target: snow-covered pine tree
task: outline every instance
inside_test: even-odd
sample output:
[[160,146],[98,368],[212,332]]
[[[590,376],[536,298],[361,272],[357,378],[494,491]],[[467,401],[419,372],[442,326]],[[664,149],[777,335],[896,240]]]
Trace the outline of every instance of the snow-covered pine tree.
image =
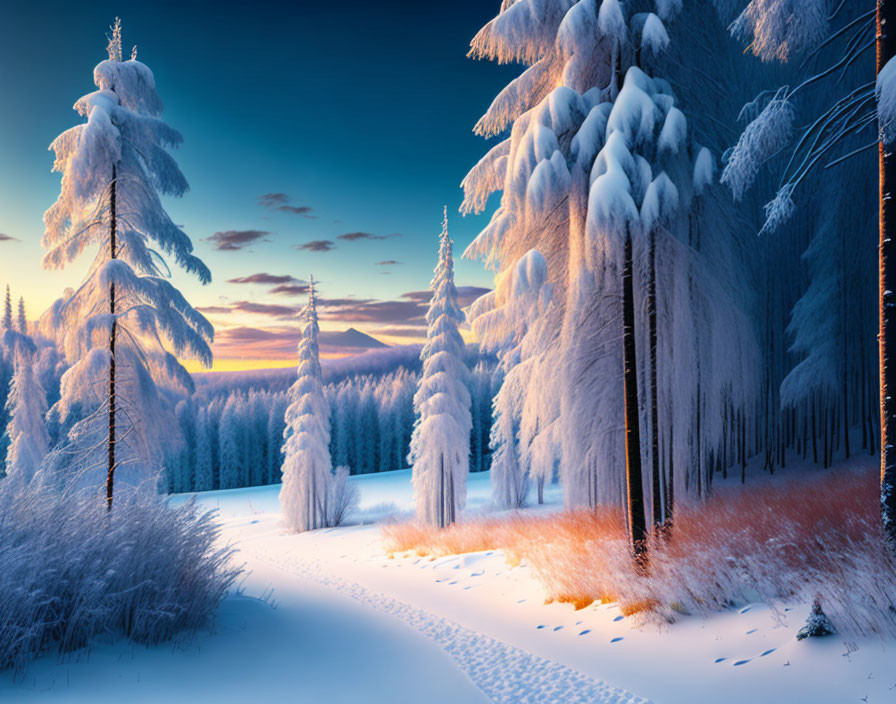
[[538,333],[544,326],[539,324],[551,302],[552,286],[548,282],[547,263],[539,251],[531,250],[520,258],[510,275],[507,303],[479,315],[478,308],[488,301],[480,302],[471,312],[474,333],[483,341],[484,349],[497,353],[499,366],[495,373],[503,379],[493,403],[493,421],[490,440],[492,454],[491,473],[493,503],[501,508],[520,508],[526,500],[529,475],[535,479],[541,489],[553,470],[553,457],[547,462],[532,461],[531,443],[543,433],[532,427],[533,419],[549,415],[542,408],[526,414],[526,387],[538,369],[531,351],[539,346],[535,341]]
[[313,277],[310,278],[308,304],[300,314],[304,325],[298,349],[298,375],[288,392],[290,403],[285,412],[285,443],[283,447],[282,486],[279,497],[284,518],[289,529],[296,532],[311,530],[325,526],[328,514],[328,487],[332,467],[329,449],[330,433],[329,408],[323,391],[318,342],[319,330]]
[[[56,466],[93,488],[105,483],[107,502],[111,506],[116,468],[128,466],[129,482],[152,476],[159,470],[159,443],[175,430],[172,408],[158,386],[192,390],[194,382],[178,360],[188,356],[210,365],[213,328],[168,281],[169,270],[161,254],[168,254],[179,266],[206,283],[212,278],[206,266],[193,253],[190,238],[173,222],[162,206],[159,195],[181,196],[189,186],[167,150],[180,144],[182,136],[159,118],[162,108],[151,70],[134,57],[122,61],[121,23],[116,20],[108,46],[108,58],[94,68],[94,81],[98,90],[79,99],[74,107],[87,121],[64,132],[50,145],[56,156],[53,169],[62,173],[61,195],[45,214],[44,267],[60,269],[70,264],[87,248],[97,247],[97,254],[83,283],[56,302],[41,320],[41,331],[58,341],[71,366],[64,376],[57,410],[62,422],[70,425],[68,448],[56,456]],[[71,425],[73,410],[80,407],[88,414]]]
[[18,331],[24,335],[28,335],[24,297],[20,297],[18,305],[18,316],[17,321]]
[[39,470],[49,450],[50,440],[45,420],[47,410],[46,395],[35,374],[34,364],[37,350],[30,338],[8,329],[4,334],[4,341],[13,354],[14,370],[6,403],[6,409],[9,420],[5,432],[9,444],[5,461],[6,481],[28,483]]
[[13,311],[10,287],[7,283],[6,290],[4,312],[2,323],[2,327],[5,329],[12,329],[13,325]]
[[[493,148],[465,177],[463,212],[483,211],[491,192],[502,190],[500,207],[464,256],[480,257],[497,269],[495,292],[473,308],[479,316],[512,304],[510,273],[521,257],[534,247],[544,256],[554,290],[553,303],[542,316],[544,328],[533,347],[521,427],[530,427],[528,445],[539,449],[546,468],[552,455],[558,457],[568,506],[623,502],[626,496],[624,419],[622,309],[626,240],[630,238],[639,388],[658,398],[656,429],[663,429],[665,452],[659,466],[690,468],[675,480],[696,494],[705,495],[706,454],[722,439],[722,398],[747,406],[756,380],[754,331],[731,293],[742,275],[731,267],[733,248],[727,227],[706,227],[711,217],[720,222],[727,216],[710,193],[708,207],[688,218],[698,172],[704,178],[707,157],[696,142],[669,82],[655,75],[678,71],[676,86],[700,81],[691,70],[706,42],[692,40],[709,18],[709,3],[623,2],[616,0],[524,0],[502,3],[501,12],[473,39],[471,55],[503,62],[520,61],[529,67],[498,95],[475,130],[489,137],[510,128],[509,136]],[[641,213],[650,183],[662,177],[675,186],[678,208],[650,238]],[[651,386],[647,320],[643,320],[648,247],[659,265],[654,277],[657,337],[656,391]],[[713,92],[687,89],[696,105],[715,105]],[[718,127],[708,119],[699,124],[701,137],[717,138]],[[638,454],[658,453],[659,443],[652,442]],[[678,46],[669,37],[683,37]]]
[[427,339],[422,351],[423,370],[414,399],[416,418],[409,454],[418,520],[440,527],[453,523],[466,502],[466,480],[469,469],[470,437],[472,424],[470,410],[471,399],[467,385],[468,370],[464,361],[465,344],[458,329],[465,317],[458,304],[458,296],[454,281],[452,242],[448,233],[446,208],[439,238],[439,256],[431,286],[432,296],[426,318],[428,326]]

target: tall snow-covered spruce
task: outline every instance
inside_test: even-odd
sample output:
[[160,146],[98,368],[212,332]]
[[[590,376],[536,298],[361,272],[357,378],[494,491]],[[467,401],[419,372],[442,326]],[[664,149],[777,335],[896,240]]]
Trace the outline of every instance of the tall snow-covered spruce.
[[54,453],[53,466],[91,488],[105,485],[106,500],[111,508],[115,478],[134,483],[156,476],[162,461],[161,443],[177,433],[172,410],[163,389],[193,390],[193,381],[178,359],[193,358],[210,366],[213,328],[168,280],[170,273],[163,254],[205,284],[212,278],[205,264],[193,255],[191,239],[173,222],[160,203],[160,195],[181,196],[188,190],[187,182],[168,150],[182,142],[181,135],[160,119],[162,108],[151,70],[135,58],[122,60],[121,21],[116,20],[108,46],[108,57],[93,69],[97,90],[79,99],[73,108],[87,121],[64,132],[50,145],[55,154],[54,169],[63,175],[59,199],[45,212],[44,267],[60,269],[74,262],[85,249],[96,247],[97,254],[79,288],[67,291],[41,318],[40,331],[58,342],[71,366],[63,377],[56,412],[68,431],[68,444]]
[[472,426],[470,394],[467,387],[468,370],[463,359],[465,344],[458,329],[465,317],[458,304],[458,295],[454,280],[452,242],[449,236],[445,211],[439,242],[438,262],[431,284],[432,297],[426,317],[428,325],[427,339],[421,354],[423,371],[414,400],[416,418],[409,454],[418,520],[441,528],[453,523],[464,506],[466,498],[466,480],[469,469],[470,435]]
[[280,504],[288,529],[298,532],[339,525],[347,513],[358,500],[357,488],[348,483],[348,467],[338,467],[333,473],[330,451],[330,411],[323,387],[318,344],[319,331],[314,280],[310,277],[308,305],[300,313],[304,326],[298,348],[299,361],[297,378],[288,391],[289,404],[285,412],[285,421]]
[[[718,127],[708,119],[691,126],[671,85],[682,86],[696,113],[714,99],[711,90],[690,89],[698,74],[688,69],[703,42],[693,40],[696,24],[710,18],[708,3],[628,2],[617,0],[521,0],[502,3],[500,13],[473,38],[471,56],[527,65],[527,69],[497,96],[474,130],[485,137],[510,131],[465,177],[462,213],[482,212],[492,192],[501,191],[501,202],[488,225],[464,253],[496,269],[495,290],[470,308],[471,323],[483,346],[500,349],[520,324],[515,268],[534,249],[544,260],[552,298],[525,327],[526,370],[511,388],[520,416],[516,455],[536,457],[549,473],[557,463],[568,506],[628,505],[633,549],[646,537],[646,515],[662,522],[671,510],[673,493],[705,497],[712,479],[709,458],[724,440],[723,405],[752,410],[757,376],[757,355],[752,326],[742,311],[731,263],[735,246],[712,176],[712,155],[693,135],[722,151]],[[702,192],[707,205],[696,208],[695,197]]]

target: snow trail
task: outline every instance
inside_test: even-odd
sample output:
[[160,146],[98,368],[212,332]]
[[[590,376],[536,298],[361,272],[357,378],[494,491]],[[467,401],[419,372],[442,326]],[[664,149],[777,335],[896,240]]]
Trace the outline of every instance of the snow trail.
[[347,595],[362,603],[400,619],[417,631],[431,638],[450,656],[477,687],[495,704],[651,704],[648,700],[588,676],[574,669],[476,632],[390,596],[369,590],[359,583],[326,574],[321,563],[284,560],[271,553],[253,550],[253,556],[286,571],[291,572]]

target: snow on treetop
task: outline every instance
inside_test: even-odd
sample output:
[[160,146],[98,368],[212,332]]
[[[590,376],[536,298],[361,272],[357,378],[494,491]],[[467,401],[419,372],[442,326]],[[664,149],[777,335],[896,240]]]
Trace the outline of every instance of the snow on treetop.
[[598,14],[598,26],[602,34],[606,37],[615,39],[620,44],[625,43],[627,36],[627,30],[625,20],[619,0],[602,0]]
[[123,107],[145,115],[156,117],[161,114],[163,106],[155,87],[154,75],[147,65],[134,59],[122,62],[108,59],[99,63],[94,70],[94,84],[102,90],[114,92]]
[[547,281],[547,263],[543,255],[537,249],[531,249],[521,257],[514,268],[510,288],[511,299],[521,298],[533,291],[537,292]]
[[651,229],[657,222],[669,220],[677,209],[679,202],[678,190],[674,184],[665,172],[661,172],[647,187],[641,207],[641,220],[645,229]]
[[663,20],[667,21],[672,18],[682,9],[682,0],[655,0],[656,14]]
[[641,47],[649,50],[656,55],[668,47],[670,40],[669,36],[661,19],[655,13],[648,13],[643,25],[641,35]]
[[610,226],[613,230],[637,222],[639,214],[631,193],[631,184],[622,167],[615,159],[607,159],[606,164],[606,169],[594,182],[590,189],[588,205],[588,222],[601,226]]
[[618,131],[625,135],[627,144],[630,148],[643,143],[652,138],[656,122],[661,116],[649,92],[653,92],[653,87],[649,78],[638,67],[633,67],[628,70],[622,89],[615,100],[608,120],[607,131]]
[[693,185],[696,193],[700,194],[708,186],[712,183],[715,170],[715,166],[713,157],[710,151],[705,147],[701,147],[695,160],[693,176]]
[[660,150],[667,150],[673,154],[677,154],[680,148],[684,146],[687,138],[687,121],[685,116],[682,111],[673,106],[669,108],[661,131],[658,140],[658,146]]
[[550,158],[542,160],[533,171],[528,183],[526,195],[529,205],[538,211],[551,209],[564,194],[568,192],[571,182],[569,171],[562,153],[557,149]]

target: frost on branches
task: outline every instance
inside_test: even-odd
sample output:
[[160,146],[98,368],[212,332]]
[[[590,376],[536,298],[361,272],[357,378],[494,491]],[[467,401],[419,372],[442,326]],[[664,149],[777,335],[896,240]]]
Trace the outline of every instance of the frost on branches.
[[444,217],[439,243],[439,258],[431,284],[432,297],[426,317],[428,325],[427,340],[422,351],[423,371],[414,400],[416,418],[409,454],[418,520],[441,527],[454,522],[466,499],[466,480],[469,467],[471,420],[471,399],[467,384],[469,373],[464,361],[465,344],[458,329],[465,317],[458,305],[458,296],[454,281],[452,242],[448,234],[446,213]]
[[[299,362],[297,378],[288,391],[289,404],[286,409],[283,452],[282,485],[279,497],[283,515],[289,530],[297,532],[338,525],[358,501],[357,488],[347,482],[348,467],[339,467],[332,473],[329,447],[330,437],[330,410],[323,388],[318,345],[319,330],[313,276],[310,281],[308,303],[301,313],[304,327],[298,349]],[[223,434],[226,422],[222,416],[221,427]]]
[[122,61],[121,26],[117,21],[108,48],[109,57],[94,68],[95,91],[79,99],[73,107],[86,121],[62,133],[50,146],[55,153],[54,169],[62,174],[61,193],[45,214],[44,267],[54,269],[71,265],[85,249],[96,248],[97,254],[79,288],[67,291],[41,318],[40,332],[58,343],[71,366],[62,379],[61,397],[54,410],[68,433],[68,443],[53,454],[53,467],[93,488],[107,480],[107,462],[118,470],[117,478],[130,484],[155,475],[161,465],[161,442],[170,443],[176,429],[166,390],[192,391],[193,381],[177,359],[191,358],[210,365],[213,328],[169,281],[170,273],[164,255],[205,284],[211,280],[209,270],[192,252],[192,242],[163,209],[159,196],[182,196],[188,189],[187,182],[168,151],[181,143],[181,135],[160,119],[162,107],[150,68],[133,58]]

